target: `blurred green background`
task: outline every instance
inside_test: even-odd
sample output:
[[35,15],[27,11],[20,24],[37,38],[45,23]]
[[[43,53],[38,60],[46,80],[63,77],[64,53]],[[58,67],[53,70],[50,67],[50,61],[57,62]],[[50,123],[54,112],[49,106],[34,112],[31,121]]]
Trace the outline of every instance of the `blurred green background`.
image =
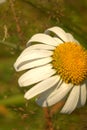
[[[45,130],[45,128],[44,123],[45,125],[44,114],[43,109],[38,106],[37,105],[34,100],[34,99],[29,100],[31,101],[26,101],[23,97],[25,90],[26,92],[26,88],[23,88],[25,89],[19,87],[17,82],[18,78],[21,74],[14,71],[13,65],[18,56],[25,47],[27,42],[32,35],[39,32],[43,32],[46,29],[53,26],[59,26],[63,28],[67,31],[73,34],[76,39],[86,48],[87,48],[87,0],[34,0],[8,0],[4,3],[0,5],[0,130]],[[70,115],[65,115],[59,114],[57,110],[56,111],[53,115],[52,119],[54,128],[54,130],[87,130],[87,103],[86,106],[82,108],[78,109],[77,109]]]

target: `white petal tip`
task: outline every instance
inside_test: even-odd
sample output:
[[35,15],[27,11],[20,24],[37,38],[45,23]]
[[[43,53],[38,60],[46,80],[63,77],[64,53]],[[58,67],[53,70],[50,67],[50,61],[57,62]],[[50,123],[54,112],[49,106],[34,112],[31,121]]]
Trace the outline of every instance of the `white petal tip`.
[[13,66],[16,71],[17,69],[16,64],[15,62]]
[[32,92],[30,95],[29,91],[25,93],[24,98],[28,100],[29,100],[35,96],[32,96]]
[[28,100],[29,100],[29,96],[25,93],[24,98]]
[[15,62],[13,66],[14,68],[17,72],[21,70],[18,69],[18,66],[16,62]]
[[61,114],[68,114],[68,115],[72,113],[60,111]]
[[67,111],[62,109],[60,112],[62,114],[71,114],[73,112],[71,111]]
[[18,83],[20,87],[23,87],[24,86],[22,81],[21,81],[19,77]]

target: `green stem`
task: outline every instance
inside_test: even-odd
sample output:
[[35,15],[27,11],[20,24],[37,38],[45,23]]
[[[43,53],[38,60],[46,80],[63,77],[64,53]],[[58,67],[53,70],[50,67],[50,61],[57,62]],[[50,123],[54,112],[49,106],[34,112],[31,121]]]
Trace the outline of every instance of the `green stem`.
[[11,42],[1,41],[0,39],[0,44],[6,45],[7,46],[16,50],[18,50],[22,51],[23,49],[23,47],[19,47],[18,45],[10,43]]
[[15,49],[17,49],[17,45],[13,44],[9,42],[3,41],[0,40],[0,44],[3,44],[11,47]]
[[15,95],[15,96],[4,99],[0,100],[0,104],[3,105],[7,106],[14,105],[14,104],[17,105],[24,103],[25,103],[25,99],[24,99],[23,95]]

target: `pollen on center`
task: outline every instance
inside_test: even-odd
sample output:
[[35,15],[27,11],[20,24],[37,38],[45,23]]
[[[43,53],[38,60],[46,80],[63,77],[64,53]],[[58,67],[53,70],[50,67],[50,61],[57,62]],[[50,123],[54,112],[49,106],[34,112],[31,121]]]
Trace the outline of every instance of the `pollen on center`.
[[53,63],[52,61],[53,66],[57,71],[57,73],[61,76],[62,80],[66,82],[67,83],[72,83],[77,85],[83,82],[87,76],[87,51],[80,45],[72,42],[69,42],[65,43],[58,45],[54,51],[52,58],[53,56]]

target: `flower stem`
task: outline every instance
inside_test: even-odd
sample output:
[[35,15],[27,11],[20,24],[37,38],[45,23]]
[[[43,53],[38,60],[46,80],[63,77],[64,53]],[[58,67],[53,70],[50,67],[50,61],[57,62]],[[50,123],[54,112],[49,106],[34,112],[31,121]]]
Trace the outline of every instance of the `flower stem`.
[[2,44],[14,49],[17,49],[17,45],[11,43],[6,41],[1,41],[0,39],[0,44]]
[[23,95],[14,95],[16,96],[11,96],[11,97],[0,100],[0,105],[8,106],[15,105],[13,104],[18,105],[25,103],[25,99],[24,99]]
[[56,104],[49,109],[48,107],[43,108],[45,120],[45,125],[46,123],[45,127],[46,125],[45,130],[54,130],[53,123],[52,122],[52,118],[53,114],[59,111],[60,111],[61,107],[64,105],[65,101],[63,101],[65,100],[61,101]]
[[18,17],[16,13],[14,2],[13,0],[9,0],[10,5],[13,16],[14,20],[16,24],[17,31],[19,38],[21,42],[24,42],[24,38],[23,40],[24,37],[20,24]]
[[45,120],[45,125],[46,123],[45,128],[45,130],[54,130],[52,120],[51,114],[49,108],[43,108]]

